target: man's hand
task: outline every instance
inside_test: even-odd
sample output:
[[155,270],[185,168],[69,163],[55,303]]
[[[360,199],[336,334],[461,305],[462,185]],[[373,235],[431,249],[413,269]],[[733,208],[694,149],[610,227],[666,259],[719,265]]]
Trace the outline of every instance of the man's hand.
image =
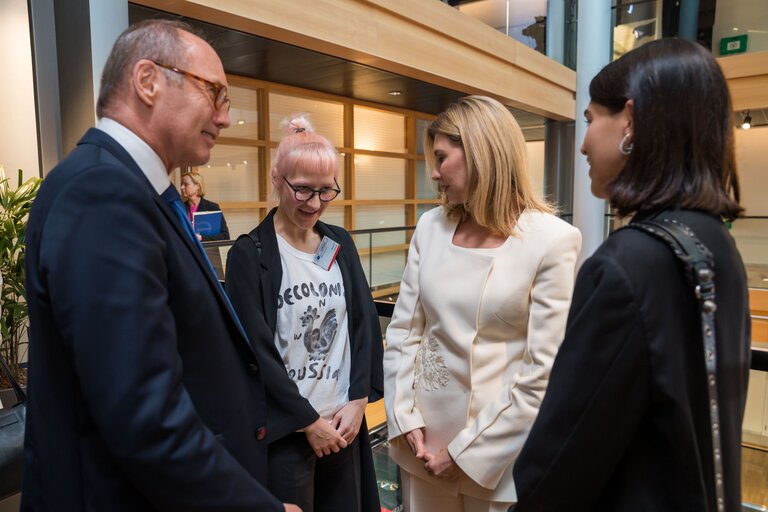
[[284,502],[285,512],[302,512],[302,509],[296,505],[292,504],[285,504]]
[[426,458],[425,468],[428,473],[440,478],[448,480],[454,480],[459,478],[463,472],[454,461],[448,452],[447,448],[443,448],[435,455],[427,453]]
[[348,443],[336,429],[326,420],[320,417],[312,424],[304,428],[305,434],[310,445],[318,458],[331,453],[337,453],[342,449],[346,447]]
[[426,457],[428,454],[424,440],[424,427],[412,430],[406,434],[406,439],[412,451],[417,459],[424,460],[426,461]]
[[365,397],[360,399],[354,400],[349,402],[336,413],[333,418],[331,424],[345,440],[349,444],[351,444],[359,432],[368,399]]

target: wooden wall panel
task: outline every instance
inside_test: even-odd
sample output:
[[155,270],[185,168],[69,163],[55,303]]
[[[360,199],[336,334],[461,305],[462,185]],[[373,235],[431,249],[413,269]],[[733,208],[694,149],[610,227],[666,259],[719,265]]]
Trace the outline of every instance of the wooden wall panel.
[[755,52],[719,58],[718,61],[727,79],[732,98],[734,111],[764,108],[768,107],[768,52]]
[[[763,317],[768,317],[768,289],[755,289],[751,288],[749,292],[750,310],[752,315]],[[768,321],[764,318],[752,318],[752,342],[768,343]]]

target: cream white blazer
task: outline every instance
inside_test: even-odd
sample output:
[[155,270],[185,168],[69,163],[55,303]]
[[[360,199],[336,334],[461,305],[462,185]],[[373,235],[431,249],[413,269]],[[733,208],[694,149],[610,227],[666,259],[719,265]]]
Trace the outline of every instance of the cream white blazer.
[[[411,242],[397,303],[386,336],[384,361],[385,399],[391,456],[404,470],[453,492],[491,501],[517,502],[512,473],[513,463],[527,437],[545,392],[551,367],[563,335],[574,283],[576,259],[582,242],[579,230],[554,216],[538,212],[525,212],[519,219],[515,234],[496,249],[467,249],[451,243],[457,224],[447,218],[441,206],[422,215]],[[452,483],[427,474],[421,461],[414,457],[403,434],[424,426],[428,451],[435,453],[445,447],[466,476]]]

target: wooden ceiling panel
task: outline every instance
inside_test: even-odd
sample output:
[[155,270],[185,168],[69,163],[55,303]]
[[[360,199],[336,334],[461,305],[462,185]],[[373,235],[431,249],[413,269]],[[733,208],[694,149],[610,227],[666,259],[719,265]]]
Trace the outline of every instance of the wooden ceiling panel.
[[[131,23],[150,18],[165,18],[180,19],[202,31],[221,57],[226,72],[270,82],[303,88],[362,101],[402,108],[434,115],[445,109],[449,104],[465,94],[460,92],[361,64],[223,27],[129,3],[129,19]],[[540,140],[540,135],[544,131],[529,129],[535,127],[543,127],[545,119],[541,116],[517,109],[510,109],[518,120],[529,140]],[[391,95],[389,91],[400,91],[401,95]]]

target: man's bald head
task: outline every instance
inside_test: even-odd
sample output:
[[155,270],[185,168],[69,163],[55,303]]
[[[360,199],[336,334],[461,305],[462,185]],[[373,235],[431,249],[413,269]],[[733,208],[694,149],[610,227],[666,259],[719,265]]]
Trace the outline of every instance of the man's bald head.
[[[134,65],[141,59],[149,59],[180,67],[186,66],[187,44],[180,31],[185,31],[201,37],[192,27],[183,22],[175,20],[152,19],[133,24],[120,35],[114,45],[105,65],[101,79],[100,91],[96,109],[97,118],[101,118],[116,96],[129,80]],[[180,84],[183,78],[179,76],[169,76],[170,79]]]

